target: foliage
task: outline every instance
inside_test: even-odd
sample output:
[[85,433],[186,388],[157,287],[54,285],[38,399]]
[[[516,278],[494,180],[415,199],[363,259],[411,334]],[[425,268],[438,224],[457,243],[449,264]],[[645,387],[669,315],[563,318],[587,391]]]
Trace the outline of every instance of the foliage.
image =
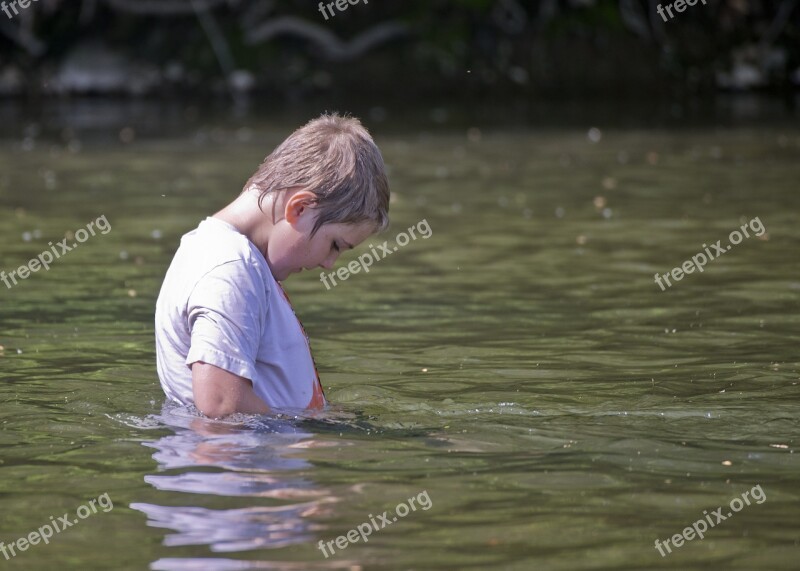
[[[608,70],[608,81],[635,81],[658,75],[692,89],[728,81],[730,87],[788,86],[792,70],[800,66],[800,11],[797,0],[713,0],[697,4],[666,23],[655,12],[657,0],[419,0],[359,2],[325,20],[314,3],[304,0],[86,0],[80,3],[63,0],[40,0],[10,19],[0,13],[0,68],[19,70],[27,79],[26,91],[55,83],[47,74],[63,65],[78,47],[118,53],[134,63],[149,66],[162,79],[155,84],[195,89],[230,83],[244,71],[259,85],[279,89],[326,89],[342,80],[359,78],[365,69],[375,74],[371,87],[390,89],[400,74],[412,78],[420,72],[431,85],[472,83],[492,87],[539,90],[581,74],[573,59],[584,57],[587,70],[609,53],[615,58],[628,57]],[[750,81],[740,81],[749,72]]]

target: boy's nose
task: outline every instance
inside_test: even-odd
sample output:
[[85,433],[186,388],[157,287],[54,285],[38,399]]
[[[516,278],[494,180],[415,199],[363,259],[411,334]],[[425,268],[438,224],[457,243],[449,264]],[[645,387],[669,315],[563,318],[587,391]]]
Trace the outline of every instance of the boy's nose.
[[326,270],[330,270],[334,267],[337,257],[338,257],[336,253],[333,253],[327,257],[322,261],[320,265]]

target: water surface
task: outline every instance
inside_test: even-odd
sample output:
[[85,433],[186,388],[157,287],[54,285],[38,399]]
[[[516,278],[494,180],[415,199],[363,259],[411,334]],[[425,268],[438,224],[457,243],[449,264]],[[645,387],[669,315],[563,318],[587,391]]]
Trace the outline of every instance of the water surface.
[[[661,130],[565,128],[450,128],[434,124],[375,132],[391,169],[393,226],[378,243],[425,219],[433,231],[328,291],[315,273],[292,277],[285,285],[308,332],[332,410],[316,420],[287,417],[218,423],[165,404],[156,376],[152,316],[159,285],[182,234],[233,198],[261,159],[294,126],[285,122],[226,121],[181,133],[146,137],[82,137],[80,131],[50,134],[27,130],[3,142],[0,157],[2,267],[7,273],[99,216],[106,216],[113,230],[97,235],[2,295],[0,414],[0,540],[9,543],[107,491],[115,509],[98,513],[8,561],[10,568],[207,570],[274,569],[795,569],[800,547],[798,455],[799,237],[797,227],[800,136],[795,126]],[[653,546],[759,484],[767,501],[751,505],[663,559]],[[654,280],[757,216],[766,229],[662,292]],[[317,547],[426,490],[431,508],[417,511],[326,559]],[[342,260],[342,264],[369,250],[368,243]]]

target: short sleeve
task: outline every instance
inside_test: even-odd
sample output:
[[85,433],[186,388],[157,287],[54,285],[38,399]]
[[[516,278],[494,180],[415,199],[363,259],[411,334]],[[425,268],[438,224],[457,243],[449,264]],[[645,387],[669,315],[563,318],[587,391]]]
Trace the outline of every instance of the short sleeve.
[[198,360],[211,364],[238,376],[252,380],[256,374],[256,358],[265,322],[267,307],[266,285],[257,272],[242,260],[238,260],[219,265],[199,280],[188,299],[187,312],[191,337],[191,345],[185,363],[188,367]]

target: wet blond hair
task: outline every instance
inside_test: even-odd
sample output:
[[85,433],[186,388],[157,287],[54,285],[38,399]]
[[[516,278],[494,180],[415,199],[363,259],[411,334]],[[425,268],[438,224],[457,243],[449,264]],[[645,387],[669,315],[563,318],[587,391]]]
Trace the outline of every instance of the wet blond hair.
[[356,224],[364,222],[374,222],[377,232],[384,230],[389,224],[388,213],[390,192],[383,159],[379,149],[358,119],[333,113],[320,116],[295,131],[268,156],[245,185],[245,191],[255,187],[259,192],[259,207],[267,194],[299,187],[316,195],[315,206],[318,216],[312,231],[312,236],[326,223]]

